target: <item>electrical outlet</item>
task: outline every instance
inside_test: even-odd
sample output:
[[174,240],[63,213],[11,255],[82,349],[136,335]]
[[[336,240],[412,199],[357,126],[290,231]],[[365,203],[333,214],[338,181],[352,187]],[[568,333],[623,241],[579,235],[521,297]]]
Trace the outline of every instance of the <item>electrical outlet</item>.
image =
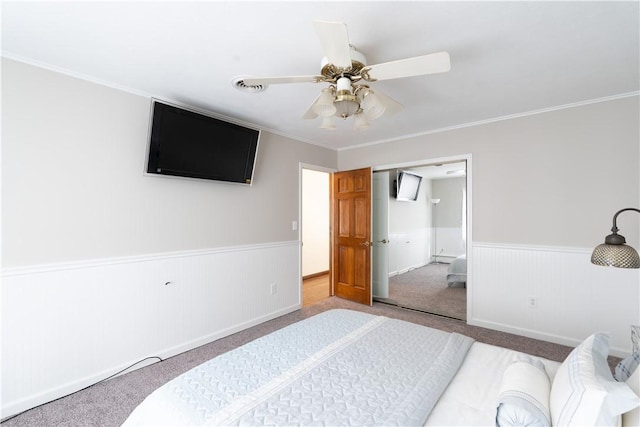
[[537,308],[538,304],[537,297],[533,296],[529,296],[527,299],[527,303],[528,307],[533,309],[536,308]]
[[271,283],[270,286],[270,294],[273,295],[277,293],[277,283]]

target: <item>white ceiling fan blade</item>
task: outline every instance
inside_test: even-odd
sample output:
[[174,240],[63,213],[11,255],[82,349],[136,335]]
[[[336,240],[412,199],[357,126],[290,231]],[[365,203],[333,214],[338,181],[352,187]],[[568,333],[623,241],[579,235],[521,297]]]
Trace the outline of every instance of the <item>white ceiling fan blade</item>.
[[380,80],[384,80],[447,72],[450,70],[450,58],[448,52],[440,52],[432,54],[383,63],[370,66],[368,73],[372,79]]
[[350,47],[347,30],[347,26],[343,23],[338,22],[318,21],[314,21],[313,23],[324,53],[329,63],[341,68],[347,68],[352,66],[350,51]]
[[258,77],[250,76],[244,77],[240,79],[246,86],[252,86],[265,85],[276,84],[299,83],[314,83],[318,82],[321,77],[317,76],[310,76],[291,76],[269,77]]

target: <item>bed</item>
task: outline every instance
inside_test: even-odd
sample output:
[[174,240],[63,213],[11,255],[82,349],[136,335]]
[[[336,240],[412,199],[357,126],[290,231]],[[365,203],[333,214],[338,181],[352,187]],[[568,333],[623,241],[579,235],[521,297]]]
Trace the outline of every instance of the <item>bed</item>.
[[[179,376],[153,392],[133,412],[122,426],[260,425],[497,425],[520,425],[524,422],[567,416],[565,407],[570,407],[569,416],[583,424],[591,416],[594,425],[597,420],[619,420],[621,414],[640,404],[640,398],[624,383],[615,383],[617,393],[599,406],[589,399],[589,414],[584,415],[580,404],[575,404],[574,372],[569,372],[570,378],[564,378],[567,368],[562,364],[479,342],[460,334],[450,333],[395,319],[349,310],[335,309],[305,319],[219,356]],[[588,353],[603,340],[586,345]],[[558,385],[552,383],[558,375],[563,381]],[[561,410],[553,411],[553,399]],[[605,408],[595,414],[593,408]],[[554,396],[552,384],[557,388]]]
[[467,273],[467,266],[466,253],[455,258],[450,264],[448,268],[447,275],[447,283],[449,287],[455,283],[464,283],[466,287]]

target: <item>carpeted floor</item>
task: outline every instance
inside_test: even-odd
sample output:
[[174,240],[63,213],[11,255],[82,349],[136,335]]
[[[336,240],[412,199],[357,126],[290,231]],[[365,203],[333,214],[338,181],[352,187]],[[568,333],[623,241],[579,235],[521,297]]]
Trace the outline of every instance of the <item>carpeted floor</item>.
[[384,299],[378,298],[379,301],[404,307],[436,314],[466,321],[466,289],[462,283],[456,283],[448,288],[446,277],[449,264],[430,264],[402,274],[389,278],[389,298]]
[[[63,426],[103,427],[120,426],[139,403],[154,390],[180,374],[216,356],[285,326],[324,311],[336,308],[352,309],[404,320],[450,332],[458,332],[482,342],[509,348],[557,361],[562,361],[572,349],[569,347],[472,326],[458,320],[436,316],[379,303],[369,307],[334,297],[330,297],[320,302],[276,319],[264,323],[165,360],[98,384],[92,387],[25,412],[2,423],[2,427],[33,426],[44,426],[48,427]],[[620,359],[610,358],[610,364],[614,366]]]

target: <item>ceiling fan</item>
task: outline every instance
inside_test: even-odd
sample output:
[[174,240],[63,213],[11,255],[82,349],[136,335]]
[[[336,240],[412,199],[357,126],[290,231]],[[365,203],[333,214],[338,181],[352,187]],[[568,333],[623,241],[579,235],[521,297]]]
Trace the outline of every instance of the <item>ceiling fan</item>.
[[378,81],[446,72],[450,70],[450,58],[448,52],[441,52],[367,66],[365,56],[349,43],[347,27],[343,22],[313,21],[314,27],[319,39],[325,56],[322,61],[320,75],[270,77],[241,76],[234,79],[232,84],[239,90],[254,93],[264,91],[271,84],[304,83],[325,83],[329,84],[314,101],[302,118],[307,119],[322,118],[321,128],[334,129],[333,117],[347,118],[354,116],[356,130],[368,127],[369,121],[377,118],[384,114],[390,115],[402,110],[402,105],[387,96],[374,92],[367,83]]

